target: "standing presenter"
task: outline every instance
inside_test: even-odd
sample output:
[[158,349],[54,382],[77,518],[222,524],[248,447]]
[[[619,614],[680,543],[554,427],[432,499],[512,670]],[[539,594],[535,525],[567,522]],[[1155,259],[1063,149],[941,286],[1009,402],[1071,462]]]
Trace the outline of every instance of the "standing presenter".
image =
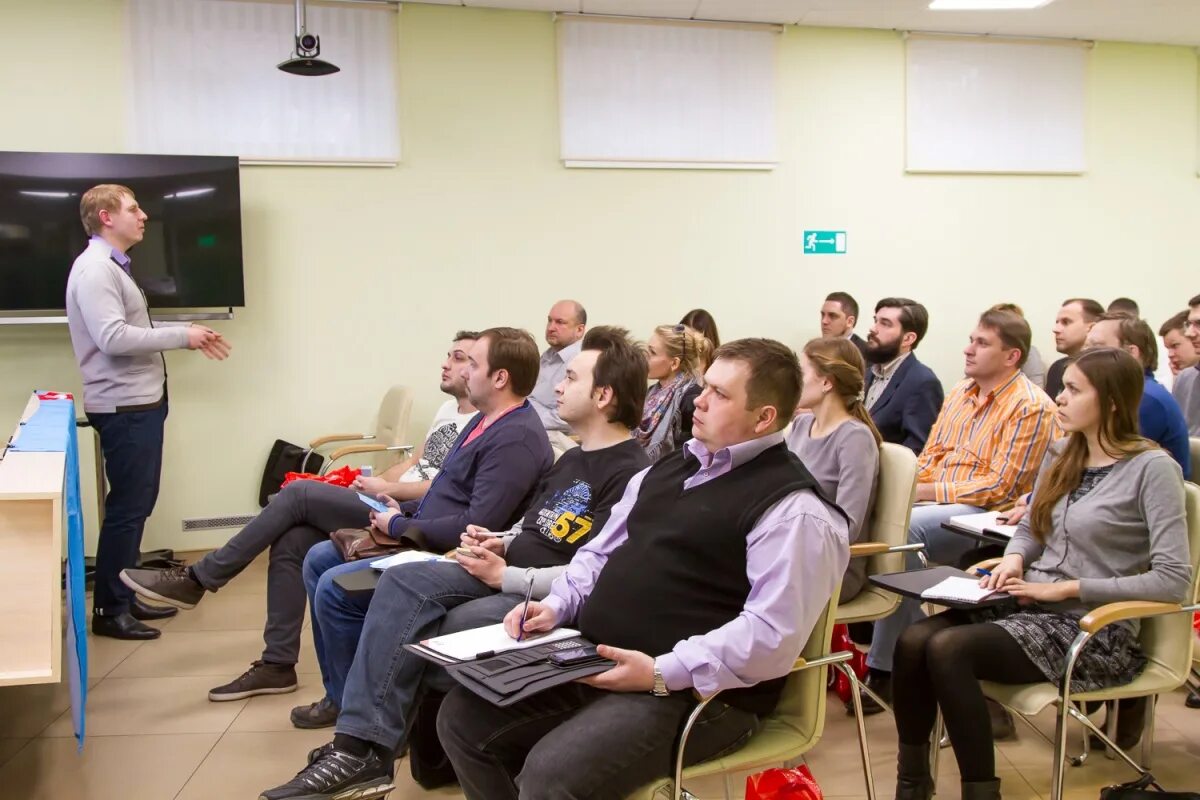
[[202,325],[152,324],[146,297],[131,275],[129,249],[142,241],[147,217],[129,188],[105,183],[85,191],[80,204],[81,220],[91,240],[74,262],[67,281],[66,304],[71,342],[82,376],[85,415],[99,435],[109,486],[97,550],[92,634],[122,639],[154,639],[160,631],[142,622],[174,615],[177,611],[144,605],[118,578],[122,569],[136,565],[145,523],[154,508],[159,489],[165,420],[169,411],[164,351],[174,349],[198,350],[211,359],[224,360],[231,347],[220,334]]

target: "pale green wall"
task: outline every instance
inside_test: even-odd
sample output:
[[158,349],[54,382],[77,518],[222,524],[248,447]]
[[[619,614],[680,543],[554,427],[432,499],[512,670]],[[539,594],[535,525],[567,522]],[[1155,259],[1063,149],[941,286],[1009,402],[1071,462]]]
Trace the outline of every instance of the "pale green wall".
[[[536,332],[553,299],[573,295],[586,303],[593,321],[625,324],[641,335],[696,305],[712,309],[726,338],[761,333],[798,345],[816,332],[816,308],[826,292],[845,288],[866,306],[887,293],[914,296],[930,306],[934,326],[919,354],[949,383],[961,372],[959,349],[979,310],[1000,299],[1024,304],[1043,354],[1054,356],[1049,329],[1058,302],[1067,295],[1135,296],[1155,326],[1198,290],[1184,267],[1197,261],[1196,56],[1187,48],[1099,43],[1090,58],[1089,173],[1084,177],[906,176],[903,172],[903,42],[891,32],[789,28],[780,40],[780,167],[771,173],[567,170],[558,164],[554,27],[548,14],[409,5],[401,14],[400,81],[404,163],[396,169],[243,168],[247,306],[234,321],[217,325],[236,345],[232,359],[220,365],[189,353],[169,353],[172,393],[163,493],[147,534],[147,546],[211,547],[229,534],[180,534],[180,518],[250,512],[266,449],[276,436],[300,441],[318,432],[365,426],[387,384],[416,386],[415,436],[435,407],[437,368],[448,337],[457,328],[516,323]],[[0,0],[0,23],[11,68],[0,72],[0,149],[112,151],[122,148],[122,4],[117,0]],[[0,327],[0,420],[14,420],[31,387],[79,388],[65,327]],[[842,258],[801,256],[804,227],[848,229],[850,253]]]

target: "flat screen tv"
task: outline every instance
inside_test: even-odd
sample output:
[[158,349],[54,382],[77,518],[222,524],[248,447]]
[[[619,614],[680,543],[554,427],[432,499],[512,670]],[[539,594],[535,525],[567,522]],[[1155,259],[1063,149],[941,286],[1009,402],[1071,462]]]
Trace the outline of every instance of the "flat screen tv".
[[237,157],[9,152],[0,151],[0,311],[52,311],[65,309],[65,287],[71,264],[88,243],[79,212],[81,195],[95,184],[116,183],[129,187],[148,216],[143,241],[129,250],[133,275],[154,309],[202,308],[244,306],[239,174]]

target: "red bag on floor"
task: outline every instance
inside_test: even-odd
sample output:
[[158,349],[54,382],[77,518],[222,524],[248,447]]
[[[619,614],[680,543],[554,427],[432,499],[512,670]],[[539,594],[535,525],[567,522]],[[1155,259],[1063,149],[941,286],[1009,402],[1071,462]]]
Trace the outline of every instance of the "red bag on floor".
[[308,473],[287,472],[280,488],[296,480],[313,480],[337,486],[348,487],[361,474],[361,470],[352,468],[348,466],[333,470],[323,475]]
[[[849,636],[848,626],[844,624],[834,625],[831,642],[831,653],[847,651],[853,654],[849,664],[857,677],[861,680],[865,679],[868,670],[866,662],[866,654],[860,652]],[[839,698],[844,702],[851,700],[850,681],[840,670],[829,670],[831,684]]]
[[806,764],[790,769],[771,769],[746,777],[745,800],[823,800],[823,793]]

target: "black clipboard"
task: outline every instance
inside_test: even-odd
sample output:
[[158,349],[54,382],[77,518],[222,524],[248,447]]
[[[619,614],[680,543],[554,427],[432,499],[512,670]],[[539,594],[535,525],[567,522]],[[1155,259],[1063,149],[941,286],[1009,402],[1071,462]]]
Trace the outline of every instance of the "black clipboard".
[[902,596],[951,608],[967,610],[983,608],[1002,604],[1012,600],[1011,596],[1005,593],[999,593],[992,597],[973,603],[958,602],[944,599],[927,600],[921,596],[923,592],[950,577],[957,577],[978,579],[979,575],[974,575],[963,570],[948,566],[933,567],[902,572],[868,576],[869,583]]

